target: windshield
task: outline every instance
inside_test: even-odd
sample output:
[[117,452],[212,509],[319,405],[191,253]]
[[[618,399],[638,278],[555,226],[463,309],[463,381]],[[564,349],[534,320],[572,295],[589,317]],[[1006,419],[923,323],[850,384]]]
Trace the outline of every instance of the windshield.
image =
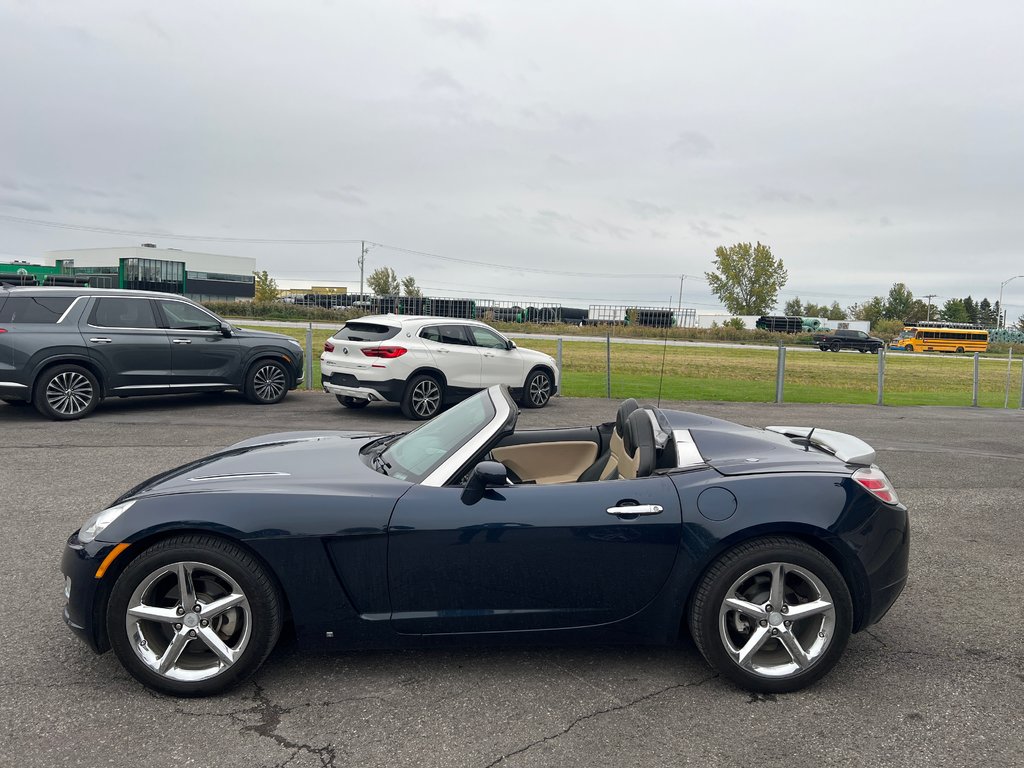
[[916,334],[916,329],[904,329],[899,335],[899,339],[915,338]]
[[487,391],[483,391],[447,411],[390,444],[381,455],[383,462],[381,466],[387,474],[398,479],[413,482],[420,482],[494,418],[496,411]]

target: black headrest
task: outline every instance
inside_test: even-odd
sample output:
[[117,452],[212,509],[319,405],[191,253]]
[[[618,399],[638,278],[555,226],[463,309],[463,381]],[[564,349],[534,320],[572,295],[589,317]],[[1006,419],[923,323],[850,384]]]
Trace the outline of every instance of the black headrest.
[[640,407],[635,399],[631,398],[624,401],[619,407],[616,418],[615,429],[620,437],[624,437],[625,433],[627,418]]
[[636,459],[639,450],[639,458],[636,477],[644,477],[650,475],[656,465],[656,448],[654,428],[648,412],[644,410],[637,410],[629,415],[626,424],[626,430],[623,437],[625,450],[630,457]]

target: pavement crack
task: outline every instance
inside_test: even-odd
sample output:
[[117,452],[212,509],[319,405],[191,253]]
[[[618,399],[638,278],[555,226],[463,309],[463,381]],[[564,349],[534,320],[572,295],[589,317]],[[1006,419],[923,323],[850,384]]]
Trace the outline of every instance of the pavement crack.
[[289,758],[278,765],[283,767],[294,760],[300,753],[305,752],[316,757],[324,768],[336,768],[337,751],[334,745],[329,743],[322,747],[315,747],[311,745],[291,740],[277,732],[283,715],[296,708],[286,708],[274,703],[266,691],[258,682],[254,681],[254,705],[243,711],[248,714],[255,714],[260,718],[260,722],[243,726],[240,730],[240,734],[253,733],[264,738],[269,738],[282,747],[291,751]]
[[546,736],[513,751],[502,755],[484,767],[491,768],[511,758],[524,753],[536,746],[556,740],[569,733],[579,724],[599,716],[629,709],[635,706],[675,690],[692,687],[697,687],[718,677],[717,673],[693,682],[676,684],[654,691],[622,704],[617,704],[613,706],[583,715],[577,718],[559,732]]

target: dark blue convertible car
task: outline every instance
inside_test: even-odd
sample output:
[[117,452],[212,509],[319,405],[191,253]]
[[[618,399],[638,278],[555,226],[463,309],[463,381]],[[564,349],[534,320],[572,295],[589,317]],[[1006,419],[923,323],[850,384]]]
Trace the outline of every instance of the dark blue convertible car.
[[834,667],[852,633],[880,620],[900,594],[908,573],[908,516],[868,445],[846,434],[802,427],[750,428],[696,414],[622,404],[613,423],[573,428],[516,431],[517,407],[504,387],[489,388],[407,434],[372,435],[350,432],[296,432],[253,439],[152,478],[92,517],[69,540],[63,556],[67,624],[98,653],[112,648],[129,672],[147,686],[178,696],[217,694],[257,670],[284,631],[316,648],[398,647],[439,642],[672,643],[688,630],[710,665],[740,685],[758,692],[785,692],[809,685]]

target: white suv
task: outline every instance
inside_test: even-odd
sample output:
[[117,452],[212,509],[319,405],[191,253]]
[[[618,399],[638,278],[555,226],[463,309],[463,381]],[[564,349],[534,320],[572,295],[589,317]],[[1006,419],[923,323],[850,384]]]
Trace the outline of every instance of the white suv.
[[438,317],[379,315],[349,321],[325,343],[321,359],[321,375],[325,391],[335,394],[341,404],[349,408],[361,408],[375,401],[400,403],[405,417],[421,420],[432,418],[446,405],[495,384],[507,384],[525,408],[544,407],[558,386],[558,370],[552,356],[520,347],[482,322]]

